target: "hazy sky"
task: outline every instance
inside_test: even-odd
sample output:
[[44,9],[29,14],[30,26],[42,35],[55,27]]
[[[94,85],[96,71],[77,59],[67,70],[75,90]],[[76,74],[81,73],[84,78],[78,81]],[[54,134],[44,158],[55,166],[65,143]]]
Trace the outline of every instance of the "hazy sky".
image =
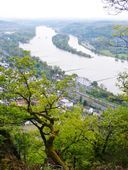
[[26,18],[87,18],[91,19],[96,18],[113,18],[117,19],[119,18],[124,19],[128,19],[128,12],[115,16],[111,16],[107,14],[107,12],[103,9],[103,5],[102,0],[0,0],[0,17],[5,17]]

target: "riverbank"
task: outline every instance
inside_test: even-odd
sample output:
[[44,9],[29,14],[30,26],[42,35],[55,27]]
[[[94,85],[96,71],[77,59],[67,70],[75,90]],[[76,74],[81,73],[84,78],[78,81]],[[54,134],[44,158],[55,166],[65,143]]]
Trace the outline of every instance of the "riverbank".
[[111,57],[115,58],[115,61],[119,61],[123,62],[128,61],[128,57],[127,54],[116,54],[116,55],[111,53],[110,51],[106,50],[99,51],[95,49],[95,48],[90,45],[91,46],[87,45],[86,44],[86,43],[79,40],[78,41],[79,45],[80,45],[89,50],[98,55],[109,57]]

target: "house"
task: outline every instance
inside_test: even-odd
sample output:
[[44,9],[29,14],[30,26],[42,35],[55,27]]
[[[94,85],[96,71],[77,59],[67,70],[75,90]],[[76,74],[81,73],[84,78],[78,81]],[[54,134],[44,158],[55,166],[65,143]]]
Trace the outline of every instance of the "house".
[[60,101],[60,103],[61,105],[66,107],[69,108],[73,106],[73,102],[70,102],[68,99],[64,98]]

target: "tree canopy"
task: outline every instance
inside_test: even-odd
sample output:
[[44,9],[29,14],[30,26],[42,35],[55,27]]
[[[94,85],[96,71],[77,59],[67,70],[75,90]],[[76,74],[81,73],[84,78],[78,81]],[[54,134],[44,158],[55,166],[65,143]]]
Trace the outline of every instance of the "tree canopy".
[[[59,122],[59,116],[67,110],[61,108],[60,101],[63,97],[67,95],[67,87],[71,86],[71,82],[72,76],[68,76],[63,80],[57,81],[52,82],[45,77],[45,75],[38,75],[34,65],[35,64],[31,57],[27,56],[20,59],[15,57],[12,61],[13,68],[6,69],[1,67],[0,83],[1,89],[1,93],[0,95],[3,103],[2,106],[7,109],[3,109],[2,113],[5,121],[6,118],[9,122],[12,117],[12,121],[17,121],[19,116],[19,123],[21,124],[28,120],[39,130],[42,139],[44,144],[46,153],[49,158],[51,158],[54,163],[61,165],[65,170],[66,168],[63,162],[53,147],[53,143],[59,131],[60,130],[55,128],[57,124],[56,122]],[[7,114],[8,112],[9,118],[7,119]]]

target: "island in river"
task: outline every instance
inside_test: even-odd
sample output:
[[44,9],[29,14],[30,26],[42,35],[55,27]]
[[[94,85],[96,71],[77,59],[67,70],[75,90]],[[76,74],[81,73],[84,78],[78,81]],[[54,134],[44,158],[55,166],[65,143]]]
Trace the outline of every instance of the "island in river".
[[54,45],[60,49],[70,52],[73,54],[77,54],[77,55],[89,58],[91,58],[91,55],[85,53],[81,51],[79,51],[76,49],[70,46],[69,43],[68,44],[70,38],[69,35],[65,34],[56,34],[56,35],[52,37],[52,41]]

